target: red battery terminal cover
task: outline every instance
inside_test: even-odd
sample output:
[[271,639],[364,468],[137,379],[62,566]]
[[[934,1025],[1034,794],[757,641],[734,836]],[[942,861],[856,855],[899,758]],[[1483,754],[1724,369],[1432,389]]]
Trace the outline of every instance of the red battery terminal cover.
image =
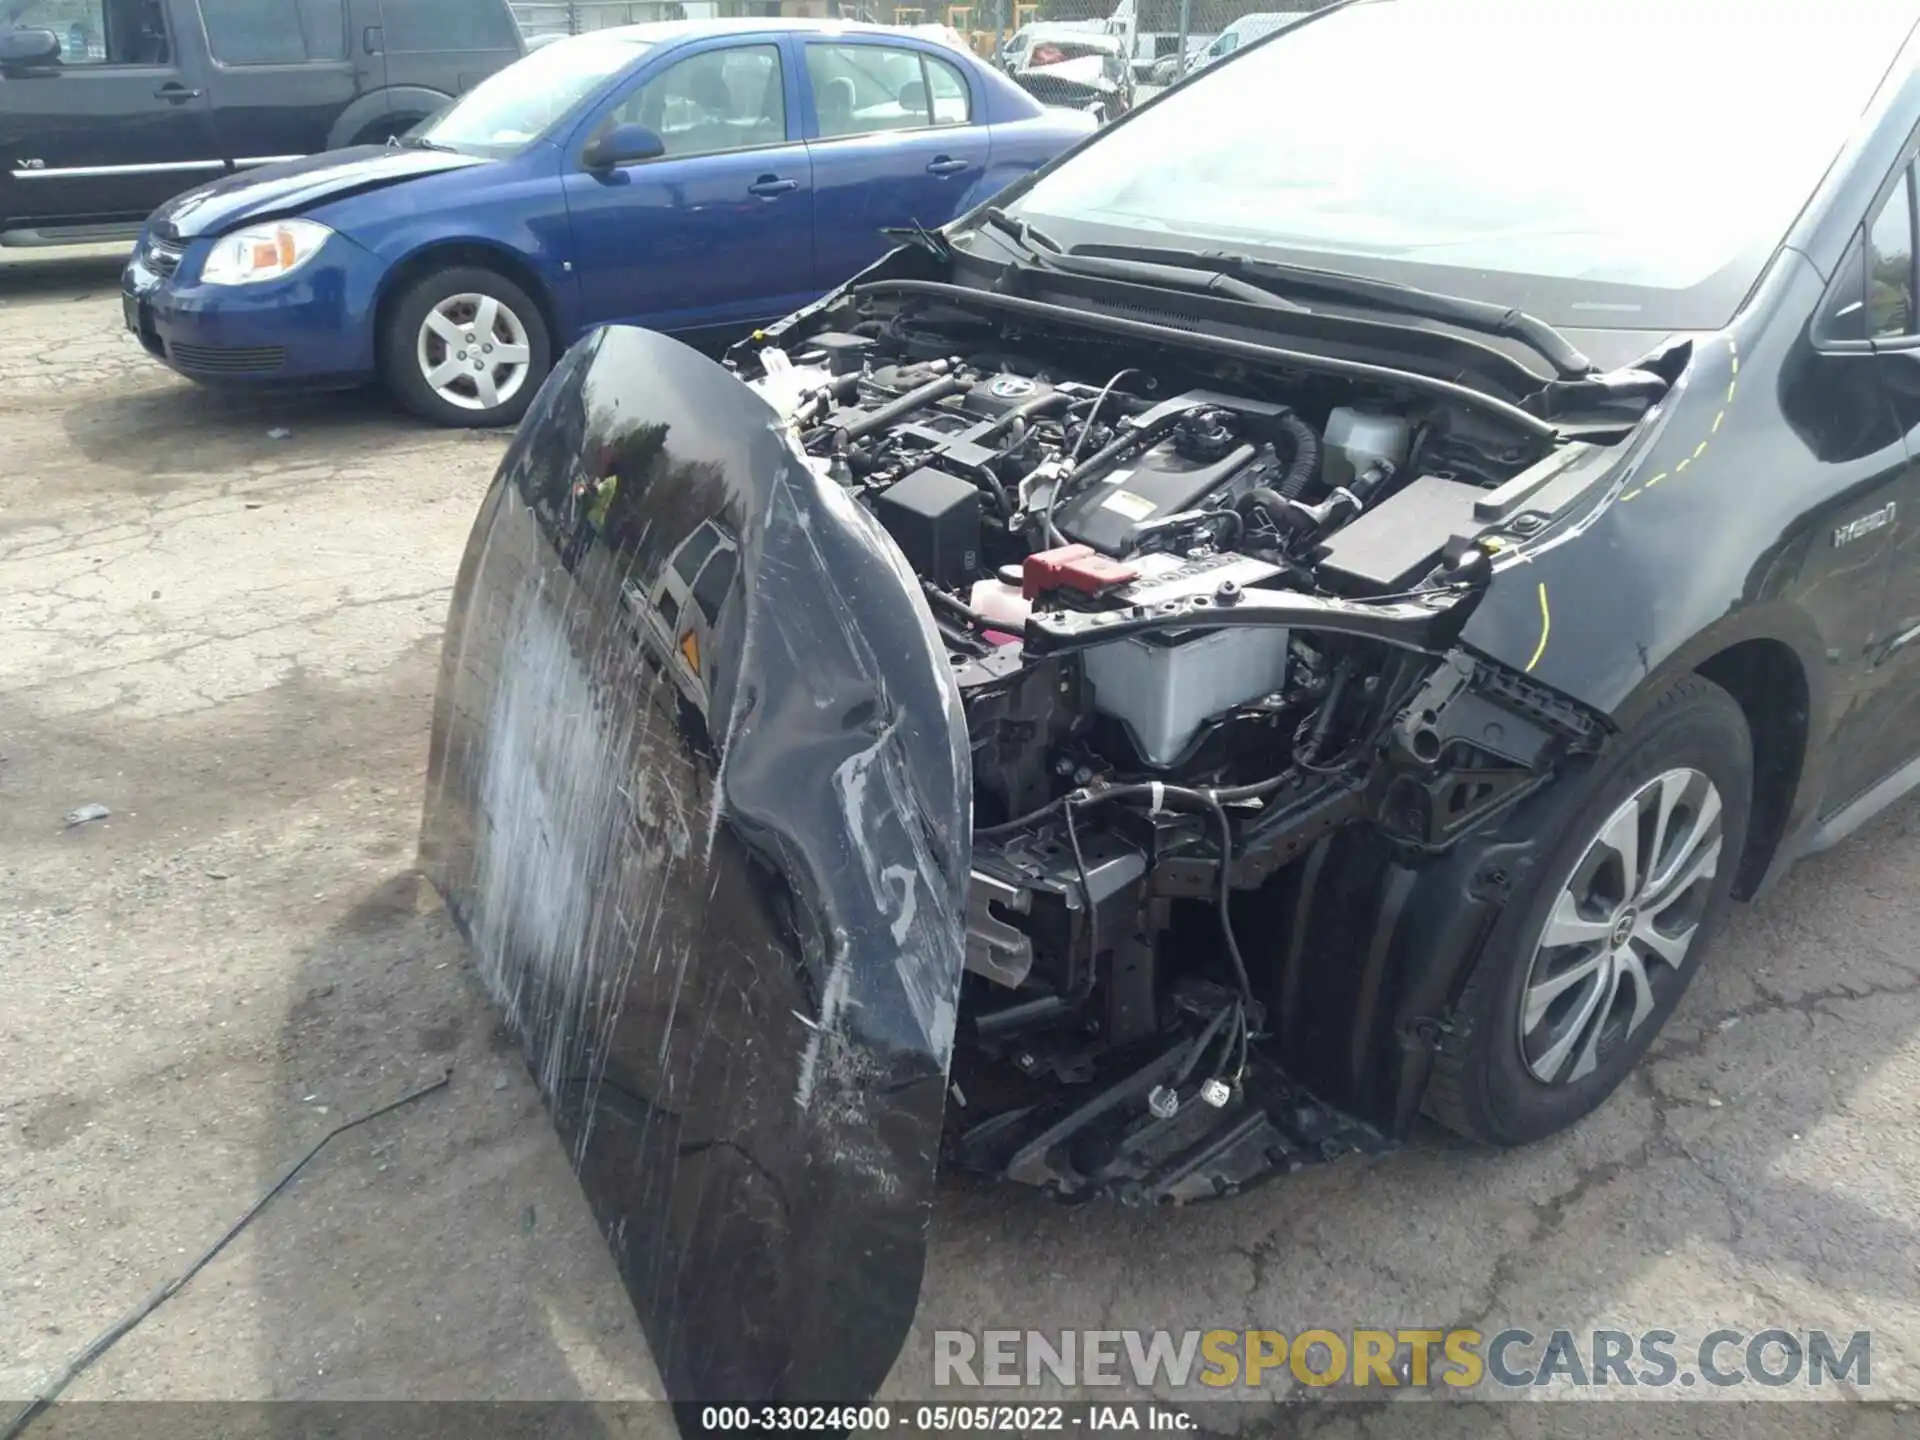
[[1028,555],[1024,561],[1022,576],[1022,594],[1028,601],[1034,600],[1051,591],[1064,588],[1091,595],[1134,581],[1140,575],[1137,567],[1108,558],[1085,544],[1074,544]]

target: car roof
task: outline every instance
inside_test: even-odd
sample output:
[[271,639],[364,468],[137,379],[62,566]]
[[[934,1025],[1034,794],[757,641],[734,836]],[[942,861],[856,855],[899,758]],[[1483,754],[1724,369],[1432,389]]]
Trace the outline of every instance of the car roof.
[[904,27],[828,18],[769,16],[650,22],[595,30],[586,33],[593,36],[646,42],[661,45],[734,33],[774,33],[839,34],[917,39],[940,43]]

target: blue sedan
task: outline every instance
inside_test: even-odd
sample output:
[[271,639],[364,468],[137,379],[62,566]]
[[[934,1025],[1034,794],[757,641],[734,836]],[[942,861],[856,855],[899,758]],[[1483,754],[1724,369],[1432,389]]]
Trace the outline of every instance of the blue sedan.
[[893,28],[772,19],[645,25],[598,32],[547,45],[486,81],[396,146],[355,148],[238,174],[182,194],[151,217],[122,278],[125,322],[152,354],[192,380],[229,385],[343,387],[379,380],[410,410],[447,425],[499,425],[519,418],[559,352],[592,327],[621,321],[686,335],[733,330],[792,311],[873,261],[891,244],[883,230],[941,225],[1094,132],[1094,116],[1044,107],[974,56]]

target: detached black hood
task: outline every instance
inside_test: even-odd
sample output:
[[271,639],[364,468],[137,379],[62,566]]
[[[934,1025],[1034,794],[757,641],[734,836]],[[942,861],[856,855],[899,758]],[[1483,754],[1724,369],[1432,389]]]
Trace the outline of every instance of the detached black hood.
[[492,162],[480,156],[386,146],[359,146],[237,173],[183,193],[156,211],[151,222],[155,232],[168,240],[190,240],[203,235],[216,234],[253,219],[294,214],[317,203],[434,174]]
[[571,350],[540,392],[482,507],[454,592],[432,732],[421,859],[473,946],[479,973],[519,1036],[641,1318],[671,1399],[686,1402],[861,1403],[880,1386],[911,1324],[921,1275],[964,952],[972,773],[957,688],[931,615],[907,564],[868,513],[809,466],[771,404],[696,352],[651,331],[603,329]]

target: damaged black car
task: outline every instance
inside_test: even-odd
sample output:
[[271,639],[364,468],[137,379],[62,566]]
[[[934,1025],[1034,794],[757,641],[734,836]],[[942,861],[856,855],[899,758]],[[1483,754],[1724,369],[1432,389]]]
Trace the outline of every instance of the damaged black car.
[[[942,232],[923,232],[827,298],[708,359],[651,332],[602,330],[569,353],[536,400],[488,495],[457,583],[434,722],[422,857],[525,1046],[677,1400],[859,1401],[883,1381],[914,1313],[937,1169],[970,1170],[1069,1198],[1152,1206],[1219,1199],[1303,1165],[1395,1144],[1423,1113],[1480,1142],[1520,1144],[1574,1123],[1614,1092],[1678,1003],[1727,908],[1920,782],[1920,338],[1912,300],[1919,73],[1912,10],[1890,5],[1745,8],[1364,0],[1323,11],[1180,86]],[[1711,52],[1714,65],[1679,74],[1668,57]]]

